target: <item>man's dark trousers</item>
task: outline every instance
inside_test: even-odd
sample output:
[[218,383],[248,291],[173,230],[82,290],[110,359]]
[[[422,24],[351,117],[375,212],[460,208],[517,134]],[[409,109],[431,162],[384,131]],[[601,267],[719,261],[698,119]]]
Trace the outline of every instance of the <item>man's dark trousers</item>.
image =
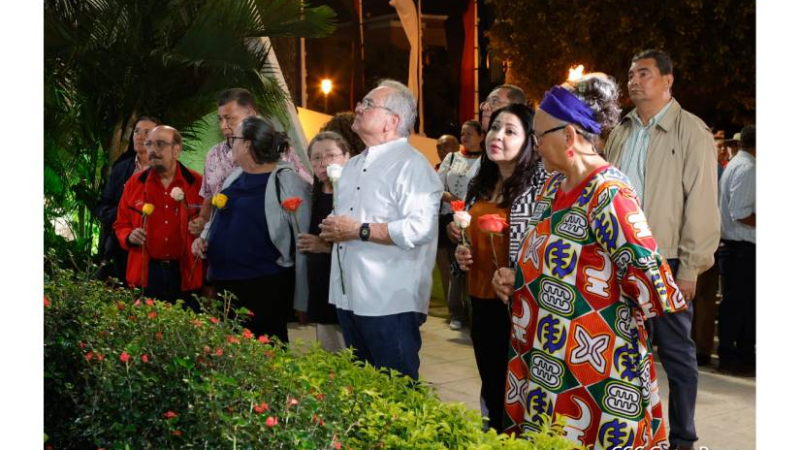
[[395,369],[402,374],[418,380],[420,363],[419,354],[421,343],[420,327],[425,321],[428,316],[415,312],[409,312],[383,316],[361,316],[348,311],[337,308],[337,314],[346,346],[353,347],[356,357],[379,368]]
[[[693,302],[687,302],[687,311],[675,314],[669,314],[646,321],[651,342],[656,345],[659,358],[667,374],[669,389],[669,440],[671,445],[691,446],[697,439],[694,420],[698,383],[698,370],[695,344],[691,337],[692,322],[694,307]],[[678,273],[678,259],[667,260],[674,275]]]
[[720,366],[726,365],[731,366],[739,364],[755,365],[756,325],[756,248],[755,244],[743,241],[729,241],[725,240],[720,251],[720,269],[723,279],[723,299],[719,308],[719,341],[718,352],[720,360]]

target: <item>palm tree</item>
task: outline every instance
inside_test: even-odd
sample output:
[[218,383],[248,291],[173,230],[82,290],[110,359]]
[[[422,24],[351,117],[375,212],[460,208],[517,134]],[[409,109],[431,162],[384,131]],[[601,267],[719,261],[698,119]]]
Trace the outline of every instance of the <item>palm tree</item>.
[[287,125],[283,93],[272,76],[268,63],[268,51],[258,38],[285,36],[322,37],[334,31],[335,13],[327,6],[312,7],[304,0],[47,0],[45,4],[45,198],[46,245],[55,245],[49,220],[55,216],[74,218],[75,250],[86,250],[91,244],[93,226],[87,212],[97,197],[102,181],[102,167],[112,161],[126,149],[133,122],[141,114],[154,115],[182,131],[189,142],[197,130],[197,121],[214,109],[217,93],[228,87],[244,87],[254,94],[262,112],[276,117]]

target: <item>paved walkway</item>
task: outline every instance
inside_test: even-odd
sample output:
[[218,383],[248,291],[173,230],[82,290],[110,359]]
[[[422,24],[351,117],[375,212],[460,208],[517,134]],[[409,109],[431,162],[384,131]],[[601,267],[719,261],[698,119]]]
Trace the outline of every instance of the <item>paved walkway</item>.
[[[696,427],[700,439],[696,444],[696,450],[755,450],[755,378],[744,378],[722,375],[707,367],[701,367],[696,411]],[[420,375],[422,379],[431,383],[443,401],[464,403],[468,407],[479,410],[480,380],[475,362],[468,328],[458,331],[451,331],[444,319],[431,316],[422,328],[422,342]],[[289,331],[290,339],[314,340],[314,327],[298,327],[294,325]],[[668,388],[666,374],[660,364],[657,368],[663,402],[668,403]]]

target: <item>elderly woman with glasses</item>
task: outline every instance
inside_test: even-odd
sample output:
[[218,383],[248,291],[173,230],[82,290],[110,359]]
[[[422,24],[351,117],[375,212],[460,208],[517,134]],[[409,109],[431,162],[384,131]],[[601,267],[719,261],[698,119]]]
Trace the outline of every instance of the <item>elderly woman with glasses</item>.
[[309,290],[308,321],[316,324],[316,337],[323,349],[333,352],[344,349],[344,340],[338,320],[335,306],[329,303],[329,290],[332,250],[332,244],[319,236],[321,222],[333,212],[333,200],[334,186],[327,174],[327,167],[334,164],[344,166],[351,156],[351,150],[348,143],[340,134],[330,131],[323,131],[316,135],[309,144],[309,156],[314,176],[311,206],[311,220],[308,233],[300,234],[298,238],[298,250],[306,254],[308,259],[308,282]]
[[[222,207],[218,206],[200,237],[193,244],[193,254],[208,258],[208,276],[219,294],[228,291],[236,296],[235,306],[243,306],[253,313],[244,324],[255,334],[278,337],[284,343],[288,342],[287,320],[292,299],[296,311],[306,312],[308,296],[306,256],[295,251],[298,234],[307,232],[310,215],[310,185],[299,176],[291,164],[280,159],[290,143],[286,134],[276,130],[272,123],[256,116],[244,118],[231,135],[233,158],[238,166],[223,183],[221,191],[228,199]],[[294,214],[285,210],[280,203],[292,197],[299,197],[303,202]]]
[[600,157],[594,148],[601,132],[619,121],[618,88],[614,80],[602,74],[591,74],[577,81],[553,88],[546,93],[535,116],[533,138],[547,170],[554,171],[535,203],[533,220],[519,252],[516,270],[502,268],[496,271],[492,282],[500,299],[511,300],[512,328],[505,401],[509,433],[539,429],[547,417],[566,416],[566,435],[580,445],[598,448],[666,448],[667,443],[654,362],[649,348],[645,320],[662,314],[682,311],[687,307],[665,259],[660,255],[637,198],[626,177]]

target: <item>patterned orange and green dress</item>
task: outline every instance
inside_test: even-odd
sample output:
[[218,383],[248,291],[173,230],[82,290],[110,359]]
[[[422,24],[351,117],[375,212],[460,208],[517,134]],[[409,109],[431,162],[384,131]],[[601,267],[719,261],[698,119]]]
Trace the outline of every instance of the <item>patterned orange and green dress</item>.
[[565,415],[567,437],[582,445],[592,445],[595,450],[643,446],[647,448],[666,446],[665,427],[656,379],[656,371],[644,324],[646,318],[685,310],[686,306],[666,261],[657,251],[657,247],[635,194],[624,174],[612,166],[605,166],[595,171],[569,193],[559,189],[565,177],[557,173],[548,180],[538,198],[531,224],[519,254],[512,308],[512,332],[505,404],[509,433],[537,430],[544,416]]

